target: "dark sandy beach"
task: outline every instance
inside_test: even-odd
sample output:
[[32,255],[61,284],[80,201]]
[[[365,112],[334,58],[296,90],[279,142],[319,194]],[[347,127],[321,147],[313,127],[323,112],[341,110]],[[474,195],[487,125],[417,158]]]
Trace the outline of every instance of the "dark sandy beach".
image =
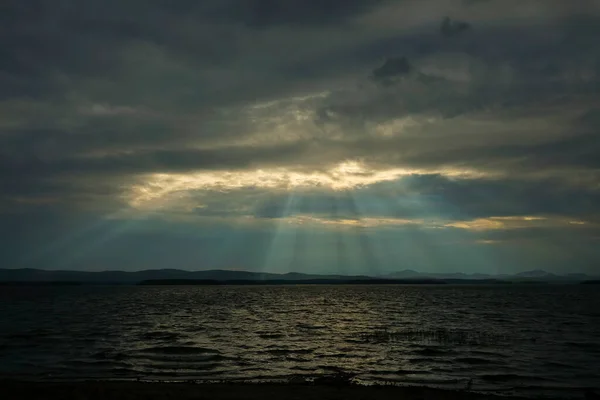
[[25,399],[64,400],[71,399],[84,400],[107,399],[176,399],[180,400],[195,399],[218,400],[235,399],[292,399],[305,400],[346,399],[350,400],[367,399],[396,399],[417,400],[440,399],[446,400],[461,399],[477,400],[500,399],[518,399],[514,397],[502,397],[463,391],[453,391],[416,387],[376,386],[353,386],[274,384],[214,384],[168,383],[108,381],[95,381],[64,383],[29,382],[21,381],[2,381],[0,387],[2,400]]

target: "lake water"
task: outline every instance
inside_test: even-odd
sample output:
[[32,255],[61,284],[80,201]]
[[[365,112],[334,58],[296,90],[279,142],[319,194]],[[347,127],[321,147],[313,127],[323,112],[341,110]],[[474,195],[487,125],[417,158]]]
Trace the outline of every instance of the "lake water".
[[126,286],[52,287],[0,287],[0,376],[33,379],[73,379],[98,378],[121,379],[285,379],[296,376],[309,378],[342,370],[354,373],[361,382],[388,382],[462,389],[471,378],[473,390],[532,395],[581,396],[580,388],[600,387],[600,292],[595,285],[417,286],[300,286],[144,287]]

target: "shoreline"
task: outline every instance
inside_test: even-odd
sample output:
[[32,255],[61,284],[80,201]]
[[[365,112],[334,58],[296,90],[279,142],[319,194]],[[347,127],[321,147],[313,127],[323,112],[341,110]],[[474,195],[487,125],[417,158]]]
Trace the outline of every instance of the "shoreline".
[[[214,383],[102,380],[59,382],[16,380],[0,380],[0,391],[4,400],[21,399],[43,399],[47,400],[70,399],[84,399],[88,400],[103,399],[191,399],[220,400],[243,399],[251,400],[266,399],[300,399],[313,400],[340,399],[356,400],[361,399],[402,400],[427,400],[431,399],[452,400],[464,399],[469,400],[525,400],[525,397],[499,395],[463,390],[450,390],[419,386],[374,385],[368,386],[349,384],[265,383],[232,382],[228,383],[218,382]],[[572,398],[583,397],[583,393],[574,393]]]

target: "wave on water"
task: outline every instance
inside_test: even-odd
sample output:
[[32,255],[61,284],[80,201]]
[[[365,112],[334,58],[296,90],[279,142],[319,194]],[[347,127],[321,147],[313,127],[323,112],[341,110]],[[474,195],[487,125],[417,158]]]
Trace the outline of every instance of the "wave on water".
[[145,348],[138,351],[141,353],[168,354],[171,355],[184,355],[191,354],[189,355],[206,354],[219,354],[218,350],[199,347],[185,346],[159,346],[157,347],[153,347]]
[[496,382],[522,381],[554,381],[551,379],[540,376],[537,376],[521,374],[484,374],[477,377],[485,381]]
[[454,360],[458,363],[462,363],[470,365],[488,365],[497,364],[497,362],[485,358],[473,357],[459,357]]
[[[343,382],[350,377],[365,384],[392,382],[396,384],[429,385],[462,390],[470,380],[476,391],[509,391],[513,393],[565,395],[564,387],[587,388],[599,385],[600,371],[596,370],[600,348],[595,305],[600,303],[600,292],[557,286],[547,292],[517,287],[494,287],[458,288],[446,287],[278,287],[99,287],[88,293],[62,288],[60,292],[44,292],[45,299],[33,302],[7,301],[0,308],[0,376],[39,379],[75,379],[240,380],[321,379],[325,382]],[[577,330],[565,329],[572,321]]]

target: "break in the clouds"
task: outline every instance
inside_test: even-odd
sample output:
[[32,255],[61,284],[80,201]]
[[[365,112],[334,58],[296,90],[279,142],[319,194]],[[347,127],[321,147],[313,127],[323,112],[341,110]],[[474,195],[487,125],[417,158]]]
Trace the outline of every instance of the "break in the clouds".
[[229,267],[283,271],[383,273],[406,268],[426,270],[507,271],[541,268],[561,272],[575,270],[592,272],[600,258],[600,136],[600,1],[464,0],[177,1],[7,0],[0,7],[0,217],[3,266],[94,269],[189,268]]

